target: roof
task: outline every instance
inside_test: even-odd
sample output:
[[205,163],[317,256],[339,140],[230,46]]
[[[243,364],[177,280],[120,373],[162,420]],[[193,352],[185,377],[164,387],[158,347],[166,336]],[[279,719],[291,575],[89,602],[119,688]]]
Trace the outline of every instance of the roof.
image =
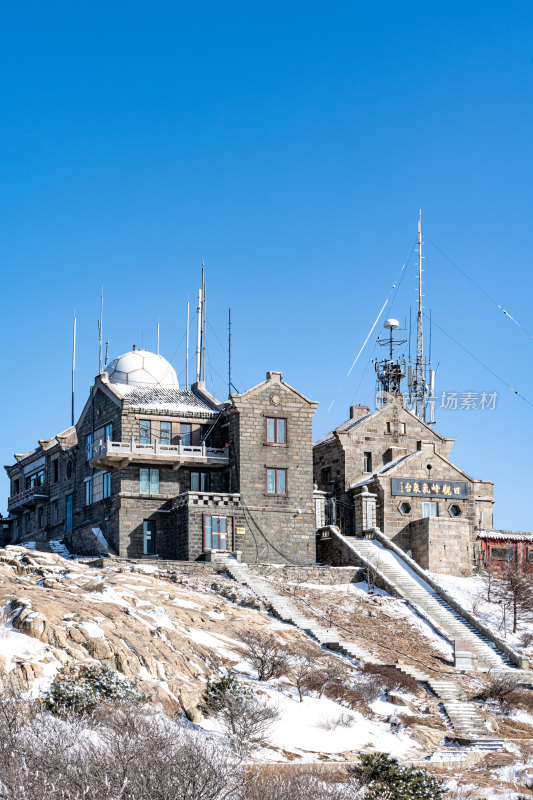
[[205,417],[215,417],[219,412],[192,391],[152,386],[137,386],[122,384],[114,384],[113,388],[118,390],[123,397],[127,397],[132,410],[141,410],[155,412],[159,410],[164,413],[172,412]]
[[335,440],[335,432],[348,432],[354,429],[363,422],[369,419],[379,412],[376,410],[356,419],[349,419],[314,444],[314,448],[322,445],[327,444]]
[[352,489],[372,483],[376,477],[385,475],[390,471],[394,469],[399,465],[407,461],[420,452],[419,449],[406,455],[401,455],[375,470],[369,476],[354,483],[349,487]]
[[486,539],[502,541],[516,541],[533,540],[533,532],[510,531],[502,530],[479,530],[476,538],[482,539]]

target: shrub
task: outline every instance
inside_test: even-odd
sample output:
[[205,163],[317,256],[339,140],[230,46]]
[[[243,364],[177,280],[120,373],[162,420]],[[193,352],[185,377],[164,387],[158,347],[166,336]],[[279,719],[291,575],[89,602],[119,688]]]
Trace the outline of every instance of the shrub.
[[288,656],[282,643],[274,636],[254,630],[245,630],[238,636],[246,649],[247,657],[258,673],[259,680],[264,681],[279,677],[287,673],[289,665]]
[[365,800],[442,800],[445,790],[442,781],[430,775],[424,770],[400,765],[397,759],[390,757],[387,753],[361,754],[361,767],[356,769],[359,773],[362,783],[367,784],[367,790],[365,794]]
[[412,677],[401,672],[392,666],[370,664],[366,663],[362,670],[363,675],[374,677],[379,676],[382,684],[387,691],[398,689],[402,689],[413,694],[417,694],[420,689],[418,682]]
[[519,689],[520,684],[515,677],[507,673],[502,674],[488,675],[486,684],[478,694],[476,698],[484,701],[491,700],[495,701],[503,710],[512,707],[511,697]]
[[87,592],[91,593],[92,592],[100,592],[98,593],[104,592],[106,588],[106,584],[102,581],[98,581],[90,581],[84,584],[81,588]]
[[216,717],[220,722],[225,733],[232,737],[234,749],[239,753],[243,754],[257,748],[267,736],[274,721],[279,718],[279,711],[259,700],[255,694],[247,687],[231,676],[227,676],[216,683],[208,683],[204,696],[204,707],[206,711]]
[[521,642],[521,646],[525,648],[527,648],[531,645],[533,644],[533,633],[531,632],[527,632],[522,635]]
[[147,702],[150,698],[137,689],[136,683],[120,675],[107,667],[100,665],[80,665],[60,668],[43,699],[46,707],[54,713],[74,712],[78,714],[91,713],[100,706],[112,700],[120,700],[138,702]]

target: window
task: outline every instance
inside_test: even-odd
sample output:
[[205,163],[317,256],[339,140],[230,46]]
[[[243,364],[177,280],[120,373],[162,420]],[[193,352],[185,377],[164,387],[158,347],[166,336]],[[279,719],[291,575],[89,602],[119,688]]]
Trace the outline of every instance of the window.
[[45,517],[44,512],[44,508],[43,506],[39,506],[38,511],[38,528],[42,530],[44,527],[45,522],[44,524]]
[[491,547],[490,554],[492,559],[499,560],[504,560],[508,563],[512,563],[514,556],[514,547]]
[[25,531],[26,533],[30,533],[31,527],[31,514],[27,513],[25,516],[24,520],[25,524]]
[[327,484],[331,483],[331,468],[329,467],[325,467],[321,469],[321,479],[320,479],[322,484]]
[[114,440],[113,439],[113,425],[112,423],[108,423],[105,427],[105,441],[109,440],[110,441]]
[[457,517],[461,515],[461,508],[457,505],[451,505],[449,509],[449,512],[452,517]]
[[140,493],[145,494],[159,494],[159,469],[140,468]]
[[71,494],[66,497],[65,504],[65,527],[66,531],[72,530],[73,526],[73,495]]
[[406,423],[400,423],[400,434],[406,434]]
[[72,480],[73,472],[73,464],[72,460],[68,460],[67,462],[66,469],[66,476],[68,481]]
[[140,420],[139,425],[139,440],[141,444],[151,444],[151,420]]
[[92,504],[93,484],[92,478],[85,482],[85,505],[88,506]]
[[529,548],[528,550],[527,559],[529,562],[533,562],[533,548]]
[[387,421],[386,426],[386,431],[387,433],[391,433],[391,422],[389,421]]
[[58,522],[58,501],[56,500],[51,503],[51,513],[52,525],[56,525]]
[[267,443],[286,444],[286,419],[282,418],[270,418],[266,417],[266,439]]
[[56,459],[52,462],[52,467],[53,483],[57,483],[59,479],[59,461],[60,460]]
[[163,421],[160,424],[160,444],[171,445],[171,423]]
[[[93,475],[91,481],[92,486],[90,503],[85,504],[96,503],[111,496],[111,472],[100,472]],[[87,489],[86,487],[86,502],[87,500]]]
[[407,515],[411,513],[411,505],[407,502],[402,502],[400,506],[400,512],[405,515]]
[[286,475],[287,471],[286,469],[272,468],[267,468],[266,473],[267,494],[278,495],[287,495],[287,480]]
[[200,492],[198,491],[207,492],[210,490],[210,472],[191,472],[191,491]]
[[206,515],[203,516],[204,538],[204,550],[227,550],[232,548],[233,518],[228,516]]
[[180,428],[180,436],[181,444],[185,446],[191,446],[192,432],[192,425],[189,423],[181,423]]
[[19,479],[15,479],[13,482],[13,494],[18,494],[20,490],[20,481]]
[[32,488],[36,488],[44,485],[45,479],[45,473],[44,468],[26,478],[25,485],[25,489]]
[[363,455],[363,470],[365,473],[370,472],[372,472],[372,456],[371,452],[364,452]]
[[438,516],[438,504],[435,502],[423,502],[422,506],[423,508],[423,512],[422,516],[425,518],[432,518]]
[[91,459],[92,455],[93,433],[87,435],[86,440],[86,460],[88,461]]

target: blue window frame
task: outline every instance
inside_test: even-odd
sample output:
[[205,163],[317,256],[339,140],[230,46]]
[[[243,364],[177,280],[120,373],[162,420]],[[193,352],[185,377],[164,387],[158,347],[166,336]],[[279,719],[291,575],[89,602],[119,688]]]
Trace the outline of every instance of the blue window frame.
[[104,499],[111,497],[111,472],[105,472],[103,475],[103,495]]
[[108,423],[105,427],[105,441],[109,440],[112,441],[113,439],[113,427],[112,423]]
[[90,460],[92,456],[93,434],[91,433],[87,435],[86,440],[86,460],[88,461]]
[[92,504],[92,478],[85,482],[85,505],[88,506]]

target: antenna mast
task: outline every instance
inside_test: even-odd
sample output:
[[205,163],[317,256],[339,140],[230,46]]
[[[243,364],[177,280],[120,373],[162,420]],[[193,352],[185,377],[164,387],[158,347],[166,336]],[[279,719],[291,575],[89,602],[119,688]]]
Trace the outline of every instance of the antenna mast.
[[103,313],[103,287],[102,285],[101,294],[101,299],[100,318],[98,323],[99,339],[99,374],[101,374],[103,370],[102,353],[102,335]]
[[416,354],[414,381],[414,388],[415,410],[416,415],[425,421],[426,411],[426,402],[425,371],[423,345],[423,318],[422,295],[422,243],[421,220],[421,210],[418,222],[418,238],[417,242],[418,250],[418,304],[417,327]]
[[199,289],[198,294],[197,319],[197,335],[196,358],[196,382],[201,381],[201,362],[202,318],[202,289]]
[[229,307],[228,312],[228,399],[231,394],[231,310]]
[[75,410],[74,406],[75,400],[75,366],[76,344],[76,317],[74,314],[73,329],[73,338],[72,361],[72,375],[71,398],[71,425],[74,426],[75,414]]
[[157,347],[156,352],[158,356],[159,354],[159,338],[160,330],[159,319],[158,317],[157,326]]
[[189,327],[189,300],[187,300],[186,328],[186,382],[186,391],[189,387]]
[[201,379],[205,381],[205,357],[206,347],[205,343],[206,333],[206,291],[204,261],[202,261],[202,332],[202,350],[201,355],[202,377]]

